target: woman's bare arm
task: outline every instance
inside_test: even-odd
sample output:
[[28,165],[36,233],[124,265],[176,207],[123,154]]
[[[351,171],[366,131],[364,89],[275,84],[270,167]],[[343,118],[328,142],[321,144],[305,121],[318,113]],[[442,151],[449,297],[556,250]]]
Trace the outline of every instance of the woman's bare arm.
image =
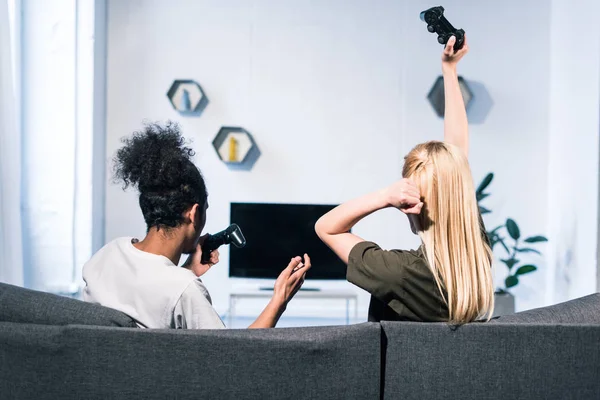
[[444,81],[445,104],[444,125],[444,141],[460,148],[468,158],[469,138],[467,114],[458,80],[457,65],[459,61],[469,50],[466,38],[463,47],[455,53],[453,46],[456,40],[453,36],[448,42],[442,55],[442,69]]
[[378,210],[389,207],[395,207],[407,214],[419,214],[423,204],[420,199],[419,191],[414,183],[407,179],[403,179],[382,190],[368,194],[340,205],[321,217],[315,225],[315,230],[320,239],[326,244],[347,264],[350,252],[357,243],[364,241],[362,238],[349,232],[351,228],[363,218]]

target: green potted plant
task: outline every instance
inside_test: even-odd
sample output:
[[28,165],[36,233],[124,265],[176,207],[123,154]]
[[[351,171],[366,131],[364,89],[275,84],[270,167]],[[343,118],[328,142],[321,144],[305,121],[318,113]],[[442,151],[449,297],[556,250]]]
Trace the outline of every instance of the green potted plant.
[[[510,290],[519,284],[519,278],[524,275],[529,274],[537,270],[537,266],[533,264],[524,262],[520,259],[528,253],[533,253],[541,255],[541,252],[532,247],[539,243],[547,242],[547,238],[540,235],[536,235],[523,238],[519,227],[514,219],[508,218],[504,223],[487,232],[490,241],[492,252],[498,244],[503,250],[503,257],[496,258],[507,267],[507,275],[503,283],[504,286],[497,288],[495,293],[496,307],[494,316],[514,313],[515,308],[514,297]],[[491,195],[485,191],[493,180],[494,174],[489,172],[476,189],[476,197],[481,215],[492,213],[491,210],[481,205],[481,201]]]

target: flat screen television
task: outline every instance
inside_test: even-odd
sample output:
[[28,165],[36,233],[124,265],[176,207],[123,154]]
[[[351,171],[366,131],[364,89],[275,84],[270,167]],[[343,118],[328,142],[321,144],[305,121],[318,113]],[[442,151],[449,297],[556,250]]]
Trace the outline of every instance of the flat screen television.
[[245,247],[239,248],[229,245],[230,257],[229,277],[245,278],[275,279],[288,264],[291,258],[295,256],[302,256],[306,252],[311,258],[312,268],[307,274],[305,280],[340,280],[346,278],[346,265],[319,239],[314,230],[315,223],[322,215],[333,209],[337,205],[296,204],[235,203],[231,203],[230,216],[231,222],[239,225],[246,239],[247,243]]

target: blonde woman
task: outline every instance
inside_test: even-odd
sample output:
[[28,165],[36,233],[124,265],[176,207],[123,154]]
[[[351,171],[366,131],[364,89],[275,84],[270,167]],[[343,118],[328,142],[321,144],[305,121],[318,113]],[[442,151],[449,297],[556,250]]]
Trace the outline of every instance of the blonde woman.
[[[458,81],[457,63],[468,51],[467,43],[456,53],[453,48],[455,37],[448,41],[442,56],[445,97],[444,142],[432,141],[417,145],[406,155],[401,180],[384,189],[344,203],[319,219],[315,227],[318,236],[348,265],[347,279],[372,294],[369,310],[369,321],[398,320],[433,322],[445,321],[460,324],[491,316],[494,304],[490,247],[477,206],[474,186],[467,158],[468,150],[468,121]],[[371,213],[387,207],[395,207],[407,215],[413,232],[419,235],[422,245],[416,250],[383,250],[376,244],[348,232],[356,223]]]

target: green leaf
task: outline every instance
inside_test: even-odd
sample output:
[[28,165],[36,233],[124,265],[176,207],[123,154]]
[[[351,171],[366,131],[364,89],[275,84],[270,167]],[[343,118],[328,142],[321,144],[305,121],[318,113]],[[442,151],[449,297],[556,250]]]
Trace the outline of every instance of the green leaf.
[[524,240],[527,243],[534,243],[543,242],[547,242],[548,240],[546,237],[542,236],[532,236],[534,237],[530,237]]
[[481,201],[489,196],[491,194],[480,193],[476,193],[476,198],[477,202]]
[[486,214],[491,213],[491,210],[488,209],[484,207],[480,206],[479,205],[480,214]]
[[511,276],[513,275],[506,277],[505,282],[506,288],[510,288],[516,286],[519,282],[518,277],[516,276]]
[[510,236],[515,240],[518,240],[520,237],[520,231],[518,226],[517,223],[513,220],[509,218],[506,222],[506,226]]
[[531,248],[517,248],[516,250],[517,252],[528,253],[535,253],[539,255],[541,255],[541,254],[538,250]]
[[478,193],[483,193],[483,192],[489,185],[492,182],[494,175],[493,173],[488,173],[478,187],[476,191]]
[[537,270],[537,267],[533,265],[525,265],[520,267],[516,270],[515,275],[521,275],[529,273]]
[[510,269],[515,265],[521,260],[519,260],[512,258],[508,259],[501,259],[502,262]]

